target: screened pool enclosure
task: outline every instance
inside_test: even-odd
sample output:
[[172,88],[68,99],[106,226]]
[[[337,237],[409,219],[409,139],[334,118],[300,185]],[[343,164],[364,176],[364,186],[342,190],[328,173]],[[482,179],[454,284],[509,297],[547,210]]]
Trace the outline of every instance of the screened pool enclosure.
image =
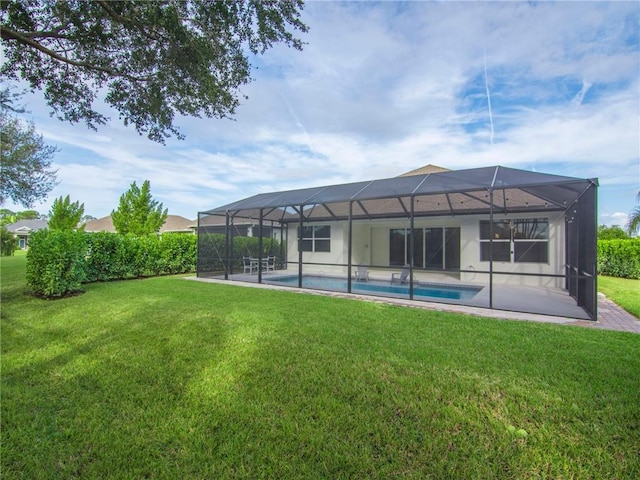
[[[597,180],[552,175],[497,166],[455,171],[442,171],[345,184],[260,194],[198,214],[198,276],[380,296],[400,297],[418,301],[449,303],[496,309],[593,319],[597,318],[596,273]],[[248,225],[254,237],[248,239],[245,233]]]

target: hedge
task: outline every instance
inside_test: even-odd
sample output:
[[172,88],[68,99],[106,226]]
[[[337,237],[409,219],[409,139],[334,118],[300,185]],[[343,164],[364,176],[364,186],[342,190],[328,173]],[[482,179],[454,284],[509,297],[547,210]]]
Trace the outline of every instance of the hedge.
[[26,280],[31,289],[38,295],[51,298],[64,296],[82,291],[81,286],[85,280],[84,257],[86,250],[86,234],[81,231],[57,231],[41,230],[33,233],[30,237],[27,255]]
[[[224,271],[225,245],[225,235],[217,233],[205,233],[199,235],[198,244],[198,251],[199,271],[209,273],[219,273]],[[241,270],[243,261],[241,257],[248,256],[256,258],[259,256],[259,238],[255,237],[248,237],[238,236],[233,238],[231,257],[233,261],[233,267],[234,271]],[[280,242],[272,238],[263,238],[261,257],[265,257],[271,255],[281,256],[280,252],[286,251],[286,247],[284,241],[282,251],[280,246]]]
[[[194,235],[171,233],[145,236],[123,235],[108,232],[86,233],[82,231],[68,232],[41,230],[32,236],[27,257],[27,283],[35,294],[47,297],[59,297],[79,292],[83,283],[129,279],[168,274],[177,274],[195,271],[198,237]],[[201,263],[206,271],[223,271],[222,266],[225,236],[221,234],[200,235]],[[240,268],[243,255],[258,256],[259,238],[235,237],[233,255]],[[279,242],[264,237],[262,257],[279,251]]]
[[640,279],[640,239],[616,239],[614,240],[600,240],[597,245],[598,265],[598,274],[623,278]]

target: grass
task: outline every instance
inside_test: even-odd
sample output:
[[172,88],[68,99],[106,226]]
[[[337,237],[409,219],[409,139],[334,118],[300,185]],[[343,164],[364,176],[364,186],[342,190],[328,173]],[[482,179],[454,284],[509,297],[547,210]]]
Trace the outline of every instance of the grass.
[[640,319],[640,280],[619,278],[604,276],[598,276],[598,290],[605,294],[611,300]]
[[640,335],[567,326],[487,319],[319,296],[192,282],[172,277],[88,285],[84,295],[48,302],[25,295],[24,257],[2,258],[2,391],[1,414],[2,475],[3,479],[112,478],[332,478],[515,478],[620,479],[640,477],[640,403]]

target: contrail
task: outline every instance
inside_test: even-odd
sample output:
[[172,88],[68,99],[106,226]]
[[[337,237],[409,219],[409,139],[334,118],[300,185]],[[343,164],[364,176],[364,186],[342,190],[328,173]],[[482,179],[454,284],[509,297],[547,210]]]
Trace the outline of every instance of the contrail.
[[487,70],[486,51],[483,51],[484,55],[484,66],[485,86],[487,98],[489,114],[490,126],[490,139],[492,146],[494,143],[494,127],[492,114],[492,110],[490,93],[488,83]]

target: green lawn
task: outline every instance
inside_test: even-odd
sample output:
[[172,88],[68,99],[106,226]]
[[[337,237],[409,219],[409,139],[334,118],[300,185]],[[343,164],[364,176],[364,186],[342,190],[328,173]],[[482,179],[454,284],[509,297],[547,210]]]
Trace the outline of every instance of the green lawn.
[[623,479],[640,478],[640,335],[558,325],[488,319],[320,296],[194,282],[172,277],[88,285],[85,295],[47,302],[24,294],[24,257],[2,258],[1,367],[1,463],[3,479],[117,478],[180,479],[238,478],[309,479],[373,478],[494,479]]
[[598,290],[605,294],[607,297],[640,319],[640,280],[619,278],[603,276],[598,276]]

